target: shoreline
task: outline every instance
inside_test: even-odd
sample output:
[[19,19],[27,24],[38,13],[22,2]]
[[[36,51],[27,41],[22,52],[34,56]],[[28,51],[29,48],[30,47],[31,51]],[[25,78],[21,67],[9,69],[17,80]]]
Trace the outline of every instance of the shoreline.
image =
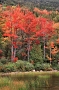
[[59,73],[59,71],[55,70],[51,71],[38,71],[32,72],[34,71],[24,72],[8,72],[6,73],[2,72],[1,71],[0,76],[7,76],[16,75],[20,74],[18,75],[25,74],[23,75],[30,74],[40,74],[38,75],[43,74],[50,74]]

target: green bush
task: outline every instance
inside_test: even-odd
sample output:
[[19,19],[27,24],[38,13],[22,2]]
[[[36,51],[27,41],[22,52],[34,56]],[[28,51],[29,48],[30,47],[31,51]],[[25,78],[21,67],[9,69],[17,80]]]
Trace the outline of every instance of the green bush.
[[38,62],[35,64],[35,70],[38,71],[42,70],[42,64]]
[[51,66],[49,66],[51,65],[47,63],[43,63],[42,66],[43,70],[46,71],[50,71],[50,68],[52,70]]
[[30,63],[26,61],[24,61],[18,60],[15,64],[18,71],[32,71],[34,68],[34,66]]
[[3,72],[4,70],[4,66],[0,61],[0,72]]
[[24,61],[20,60],[18,60],[15,64],[18,71],[25,71]]
[[59,72],[59,63],[56,67],[56,68]]
[[40,62],[36,63],[35,68],[35,70],[41,71],[40,70],[46,71],[49,70],[50,71],[52,69],[50,65],[51,64],[43,63],[38,63]]
[[4,72],[12,72],[16,71],[16,68],[15,63],[9,62],[11,63],[6,64],[4,70]]
[[28,71],[32,71],[34,69],[34,65],[30,64],[32,63],[26,62],[25,63],[25,70]]
[[2,64],[0,61],[0,72],[9,72],[22,71],[20,72],[28,71],[32,71],[34,68],[34,66],[30,63],[26,61],[19,60],[15,63],[10,62],[6,64]]
[[6,64],[8,61],[9,60],[4,57],[3,56],[0,60],[1,63]]
[[57,70],[57,65],[54,66],[52,65],[53,70]]

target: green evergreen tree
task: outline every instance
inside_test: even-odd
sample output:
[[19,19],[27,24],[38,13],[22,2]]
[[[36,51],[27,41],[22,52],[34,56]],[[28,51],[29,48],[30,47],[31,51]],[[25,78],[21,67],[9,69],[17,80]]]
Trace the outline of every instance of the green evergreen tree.
[[35,63],[39,62],[42,63],[43,61],[43,56],[42,52],[41,45],[38,45],[34,44],[32,49],[30,53],[30,57],[34,62]]

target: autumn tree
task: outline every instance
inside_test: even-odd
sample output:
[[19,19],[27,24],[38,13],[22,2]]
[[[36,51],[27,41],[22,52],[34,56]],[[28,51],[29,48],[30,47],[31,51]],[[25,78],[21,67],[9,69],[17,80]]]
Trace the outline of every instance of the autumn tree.
[[16,55],[17,41],[18,36],[17,33],[18,30],[23,29],[22,25],[23,13],[22,14],[20,6],[13,7],[9,6],[7,6],[5,12],[4,10],[3,15],[5,19],[5,24],[3,28],[4,32],[3,36],[6,37],[8,37],[10,39],[11,43],[11,60],[13,61],[15,59]]
[[39,26],[40,26],[39,30],[36,34],[36,36],[41,37],[44,45],[43,52],[44,50],[44,59],[45,61],[46,53],[46,41],[50,39],[50,38],[53,34],[54,31],[53,26],[53,22],[45,18],[40,17],[38,18]]
[[23,27],[24,29],[23,30],[25,34],[24,40],[27,44],[27,52],[28,62],[30,58],[30,52],[32,41],[35,40],[36,27],[36,21],[35,23],[36,18],[34,14],[32,12],[28,11],[25,10],[24,13],[25,19],[24,17],[23,23]]

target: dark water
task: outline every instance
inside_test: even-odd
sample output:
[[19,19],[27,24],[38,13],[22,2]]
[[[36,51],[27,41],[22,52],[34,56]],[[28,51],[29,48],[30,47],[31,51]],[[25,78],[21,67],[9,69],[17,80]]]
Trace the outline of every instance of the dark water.
[[[22,76],[21,77],[16,75],[16,76],[11,77],[12,79],[12,80],[16,81],[14,80],[19,81],[24,81],[25,85],[26,85],[26,89],[25,88],[21,89],[18,90],[58,90],[59,90],[59,74],[58,76],[56,75],[52,75],[48,74],[50,75],[45,74],[47,75],[42,75],[34,76],[30,76],[26,75]],[[22,85],[22,87],[23,87],[23,86]]]
[[36,90],[59,90],[59,77],[57,76],[51,76],[51,77],[46,79],[46,78],[41,81],[42,80],[39,81],[41,84],[42,85],[35,89]]
[[[59,90],[59,77],[57,76],[52,76],[52,78],[50,80],[51,85],[50,89],[45,89],[46,90]],[[43,90],[44,90],[44,89],[43,89]]]
[[[53,75],[39,75],[34,77],[28,76],[30,77],[26,76],[19,78],[18,76],[18,80],[22,81],[22,79],[25,83],[27,88],[26,90],[59,90],[59,76]],[[17,79],[16,77],[14,80]],[[20,90],[21,90],[21,89],[20,88]],[[24,90],[25,90],[25,89],[24,88]]]
[[53,76],[55,75],[48,76],[50,75],[44,75],[46,76],[38,75],[40,76],[34,79],[29,78],[31,79],[29,81],[27,78],[28,82],[28,86],[29,86],[28,90],[59,90],[59,76]]

